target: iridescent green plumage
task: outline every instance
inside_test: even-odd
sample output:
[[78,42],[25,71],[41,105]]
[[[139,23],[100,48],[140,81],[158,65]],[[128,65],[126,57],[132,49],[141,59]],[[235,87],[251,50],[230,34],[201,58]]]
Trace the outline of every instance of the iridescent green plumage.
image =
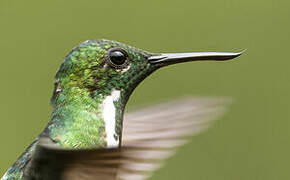
[[[107,146],[104,120],[102,116],[103,107],[101,107],[105,97],[111,94],[113,90],[120,90],[122,99],[114,103],[117,108],[116,117],[116,130],[115,138],[119,139],[121,135],[123,109],[132,91],[145,77],[158,68],[158,66],[150,66],[146,60],[150,53],[128,46],[118,42],[100,39],[102,40],[89,40],[82,43],[76,47],[66,56],[57,73],[55,79],[55,86],[51,102],[53,109],[50,122],[40,136],[46,136],[52,139],[55,143],[67,148],[95,148]],[[130,62],[126,70],[112,68],[106,63],[108,50],[115,47],[122,48],[128,53]],[[26,163],[19,163],[19,161],[24,162],[28,161],[31,157],[31,153],[35,146],[31,146],[19,159],[9,171],[7,175],[8,179],[18,179],[22,177]]]
[[[132,90],[136,87],[138,83],[156,68],[149,66],[145,60],[149,53],[122,44],[117,42],[104,40],[91,40],[83,43],[79,46],[73,49],[65,59],[56,75],[55,82],[55,90],[51,101],[54,109],[52,113],[51,121],[46,130],[45,133],[56,142],[64,147],[79,148],[106,147],[105,137],[104,122],[102,115],[102,103],[105,97],[111,94],[113,90],[121,90],[121,97],[120,101],[116,102],[116,106],[124,106]],[[125,72],[121,69],[116,69],[109,66],[106,62],[106,57],[108,50],[116,47],[124,49],[128,54],[130,61]],[[116,138],[120,137],[121,122],[117,122],[117,131]],[[120,117],[123,112],[118,112]],[[135,75],[138,71],[138,76]]]
[[[28,180],[49,179],[43,174],[40,171],[37,163],[44,161],[47,157],[38,157],[38,150],[39,138],[47,138],[54,144],[61,148],[74,149],[105,149],[109,147],[118,148],[121,146],[122,136],[123,112],[128,99],[135,87],[146,77],[159,68],[174,63],[199,60],[227,60],[239,56],[241,53],[207,53],[155,54],[131,47],[115,41],[103,40],[88,40],[73,49],[66,57],[55,77],[55,86],[51,100],[53,108],[50,121],[44,130],[36,140],[7,172],[1,180],[5,180],[24,179]],[[121,61],[114,65],[110,56],[111,51],[115,49],[120,50],[115,54],[116,58],[120,55],[126,58],[121,66],[119,66]]]

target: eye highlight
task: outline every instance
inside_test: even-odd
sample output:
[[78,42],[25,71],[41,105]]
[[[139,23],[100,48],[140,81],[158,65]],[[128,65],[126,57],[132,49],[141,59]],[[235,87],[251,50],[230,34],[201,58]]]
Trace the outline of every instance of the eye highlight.
[[127,66],[128,62],[128,55],[125,50],[118,48],[113,48],[109,50],[107,56],[108,61],[109,65],[110,65],[115,68],[123,68]]

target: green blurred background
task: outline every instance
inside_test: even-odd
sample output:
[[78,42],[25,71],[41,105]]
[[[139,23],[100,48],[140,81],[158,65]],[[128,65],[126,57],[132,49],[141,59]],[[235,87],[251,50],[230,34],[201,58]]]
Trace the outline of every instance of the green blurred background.
[[25,1],[7,0],[0,0],[0,80],[1,84],[0,97],[0,140],[1,144],[0,169],[0,177],[25,148],[38,134],[48,122],[51,108],[49,102],[53,87],[53,77],[63,58],[70,49],[84,40],[102,38],[117,40],[153,52],[219,51],[237,51],[247,48],[248,52],[234,61],[221,63],[213,62],[199,62],[176,65],[165,68],[157,72],[144,81],[136,90],[129,101],[129,109],[139,105],[153,103],[186,95],[199,96],[228,96],[235,100],[229,112],[222,118],[207,132],[193,138],[190,144],[180,149],[178,155],[168,160],[166,166],[153,176],[152,180],[196,179],[201,180],[275,180],[290,179],[289,167],[290,163],[290,121],[289,100],[290,96],[289,65],[289,35],[290,29],[289,14],[290,1],[258,0],[221,0],[217,1],[189,0],[162,1],[150,0],[145,1],[127,0],[120,1],[114,0],[99,1],[87,0],[53,0],[47,1],[29,0]]

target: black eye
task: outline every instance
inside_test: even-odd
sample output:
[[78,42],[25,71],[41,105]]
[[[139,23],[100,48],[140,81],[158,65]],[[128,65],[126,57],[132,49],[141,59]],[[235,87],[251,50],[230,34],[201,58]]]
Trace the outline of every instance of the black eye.
[[109,49],[108,55],[109,63],[114,67],[118,68],[122,68],[126,65],[128,60],[128,56],[126,52],[124,50],[115,48],[110,50]]

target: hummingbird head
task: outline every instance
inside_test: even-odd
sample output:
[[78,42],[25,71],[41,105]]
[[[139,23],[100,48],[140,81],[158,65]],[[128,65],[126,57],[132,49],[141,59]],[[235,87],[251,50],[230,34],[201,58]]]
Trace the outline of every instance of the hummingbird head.
[[[74,93],[88,93],[93,97],[103,97],[112,93],[113,90],[119,90],[121,93],[122,101],[126,102],[131,93],[140,82],[154,71],[161,67],[182,62],[202,60],[225,60],[232,59],[242,54],[242,53],[201,52],[189,53],[150,53],[121,43],[114,41],[100,39],[98,40],[89,40],[82,43],[71,51],[66,57],[59,70],[56,75],[55,82],[55,88],[52,100],[53,105],[60,97],[59,96],[60,92],[67,91],[74,91]],[[86,90],[80,92],[79,89]]]
[[139,83],[157,69],[165,66],[182,62],[204,60],[226,60],[234,58],[242,53],[208,52],[182,53],[150,53],[118,42],[100,39],[102,40],[89,40],[82,43],[71,51],[66,57],[55,77],[55,87],[51,101],[54,109],[52,113],[51,120],[44,133],[48,134],[55,141],[67,147],[83,147],[85,148],[99,146],[104,147],[120,145],[122,134],[122,125],[124,108],[131,93]]

